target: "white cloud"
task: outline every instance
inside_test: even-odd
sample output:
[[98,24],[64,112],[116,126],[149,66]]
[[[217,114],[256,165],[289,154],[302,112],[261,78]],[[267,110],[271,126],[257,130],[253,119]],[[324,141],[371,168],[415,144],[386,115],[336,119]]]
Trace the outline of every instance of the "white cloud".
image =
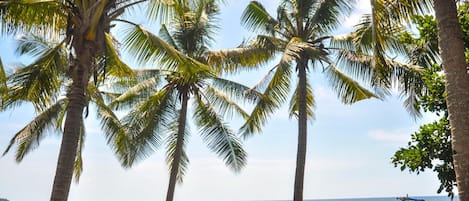
[[368,136],[377,141],[392,142],[405,142],[409,141],[410,137],[410,131],[399,130],[393,131],[375,130],[368,132]]

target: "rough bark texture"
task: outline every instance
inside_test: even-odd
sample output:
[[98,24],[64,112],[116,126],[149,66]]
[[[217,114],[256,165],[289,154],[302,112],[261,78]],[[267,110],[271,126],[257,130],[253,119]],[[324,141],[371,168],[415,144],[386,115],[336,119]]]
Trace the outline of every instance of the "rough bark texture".
[[298,102],[299,106],[298,110],[298,139],[297,156],[295,177],[294,192],[294,201],[303,201],[303,193],[304,175],[306,158],[307,144],[307,115],[306,92],[307,81],[306,77],[307,75],[306,70],[307,64],[307,60],[303,59],[298,62],[297,64],[299,80],[298,87]]
[[434,5],[438,27],[438,32],[439,42],[446,82],[447,101],[449,117],[451,128],[454,165],[455,165],[456,178],[460,201],[469,201],[469,77],[467,73],[465,60],[463,36],[457,16],[457,12],[456,5],[454,0],[435,0]]
[[166,201],[173,201],[174,197],[175,188],[177,181],[177,176],[183,151],[184,141],[185,129],[187,113],[188,98],[187,90],[183,90],[182,101],[182,107],[180,112],[178,129],[176,146],[175,155],[172,164],[170,175],[169,183],[167,193]]
[[90,71],[89,71],[92,61],[92,55],[90,46],[86,44],[88,42],[83,42],[81,45],[75,48],[78,57],[75,63],[71,65],[72,71],[72,76],[73,82],[71,91],[68,95],[69,101],[62,140],[53,186],[51,197],[51,201],[67,201],[73,174],[74,166],[77,150],[80,135],[80,131],[83,114],[83,110],[86,104],[85,93],[90,75]]

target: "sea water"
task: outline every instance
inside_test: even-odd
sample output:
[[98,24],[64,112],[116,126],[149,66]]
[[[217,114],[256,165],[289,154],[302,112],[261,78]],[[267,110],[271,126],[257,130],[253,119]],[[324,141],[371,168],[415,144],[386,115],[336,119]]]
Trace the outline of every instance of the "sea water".
[[[384,197],[382,198],[353,198],[333,199],[316,199],[304,200],[307,201],[401,201],[395,198],[397,197]],[[410,198],[421,199],[426,200],[424,201],[459,201],[458,197],[454,197],[453,200],[450,199],[452,198],[445,196],[411,196],[409,195]]]
[[[395,198],[397,197],[384,197],[378,198],[380,197],[376,198],[351,198],[331,199],[306,199],[303,201],[401,201]],[[449,197],[445,196],[411,196],[409,195],[410,198],[421,199],[426,200],[424,201],[459,201],[458,197],[454,197],[453,200]],[[271,200],[274,201],[290,201],[288,200]],[[268,200],[263,200],[266,201]]]

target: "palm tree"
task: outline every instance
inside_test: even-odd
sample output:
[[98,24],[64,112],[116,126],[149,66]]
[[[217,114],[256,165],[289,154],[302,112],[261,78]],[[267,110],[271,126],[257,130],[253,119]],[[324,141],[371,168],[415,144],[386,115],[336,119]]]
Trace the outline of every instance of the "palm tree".
[[469,122],[469,93],[467,89],[469,85],[469,77],[467,73],[467,68],[463,37],[457,14],[457,10],[455,1],[439,0],[435,0],[434,5],[435,15],[437,20],[439,44],[442,59],[442,63],[446,82],[445,86],[447,95],[447,103],[452,136],[451,135],[452,142],[454,166],[459,196],[460,201],[469,201],[469,162],[469,150],[467,147],[469,140],[469,125],[466,123]]
[[[87,101],[86,93],[90,78],[93,74],[96,84],[98,77],[98,72],[103,72],[101,62],[105,62],[107,57],[106,42],[106,35],[110,30],[111,26],[110,21],[119,17],[126,8],[141,1],[105,0],[98,1],[94,0],[73,1],[35,0],[30,1],[2,0],[0,4],[0,17],[2,21],[1,29],[3,33],[16,33],[20,32],[33,33],[48,38],[60,40],[69,47],[70,56],[68,64],[68,72],[72,82],[67,94],[68,103],[66,107],[66,114],[60,151],[51,197],[53,201],[62,201],[67,200],[74,168],[76,156],[79,145],[81,133],[83,114]],[[36,92],[37,97],[32,97],[41,108],[47,108],[55,100],[47,98],[51,92],[56,92],[58,83],[54,81],[52,89],[47,84],[38,90],[47,90]],[[52,69],[48,69],[44,72],[55,71]],[[58,77],[50,79],[57,81]],[[45,80],[49,77],[40,77]]]
[[[265,124],[271,113],[277,109],[287,100],[291,86],[293,70],[293,65],[299,80],[290,101],[290,116],[298,118],[298,144],[294,191],[294,201],[303,200],[303,188],[307,141],[307,121],[313,117],[314,97],[308,77],[310,71],[322,67],[322,71],[329,80],[332,87],[337,93],[342,102],[349,104],[369,98],[378,98],[386,94],[393,84],[405,85],[409,81],[399,81],[396,77],[403,76],[411,78],[418,73],[419,67],[398,62],[383,56],[379,65],[376,61],[376,55],[360,42],[356,38],[357,33],[346,36],[332,36],[331,32],[340,25],[342,17],[349,13],[352,8],[353,1],[341,0],[318,1],[314,0],[282,0],[277,10],[277,18],[272,17],[258,1],[251,1],[243,13],[242,22],[250,29],[259,33],[254,45],[268,47],[281,54],[280,61],[254,89],[265,91],[263,96],[271,98],[261,99],[253,110],[251,116],[243,126],[242,131],[245,137],[257,132],[261,132],[261,126]],[[358,79],[374,89],[374,93],[363,87],[353,79]],[[385,73],[394,76],[384,76]]]
[[[63,42],[56,42],[46,41],[38,37],[30,36],[23,36],[19,40],[17,52],[22,55],[28,55],[36,58],[32,63],[27,66],[21,67],[15,70],[13,74],[7,76],[8,90],[4,100],[4,107],[11,108],[23,102],[29,102],[33,104],[38,114],[35,118],[14,135],[11,140],[3,155],[7,154],[14,145],[18,146],[15,154],[17,162],[21,162],[27,154],[39,146],[41,141],[51,132],[62,133],[63,121],[67,113],[67,106],[70,102],[68,97],[61,95],[61,93],[70,91],[70,77],[68,73],[69,52]],[[111,110],[105,103],[105,92],[99,91],[96,85],[90,84],[87,90],[86,106],[92,103],[96,107],[104,129],[107,133],[108,141],[113,148],[113,135],[108,135],[112,131],[107,127],[117,127],[113,124],[118,124],[118,119]],[[106,75],[110,77],[121,77],[134,74],[129,67],[119,60],[111,37],[107,35],[106,43],[108,54],[106,61],[107,70]],[[85,130],[85,126],[82,119],[79,140],[74,166],[74,171],[75,179],[78,183],[83,168],[82,151],[86,134]]]
[[[467,149],[465,149],[468,140],[467,135],[469,128],[467,125],[468,118],[469,96],[465,88],[469,83],[469,79],[467,75],[467,65],[465,62],[464,43],[462,39],[462,33],[457,16],[456,1],[436,0],[432,1],[426,0],[404,0],[395,2],[391,2],[386,0],[371,0],[375,22],[374,33],[383,33],[381,28],[388,27],[396,22],[401,23],[409,20],[411,15],[428,12],[433,6],[437,20],[439,44],[440,48],[443,68],[445,74],[447,98],[448,110],[451,128],[452,138],[452,146],[454,150],[453,160],[454,160],[459,196],[461,200],[469,200],[467,193],[469,190],[469,168],[467,163],[469,156]],[[379,47],[382,43],[375,39],[375,47]]]
[[[189,161],[185,148],[189,130],[187,117],[191,112],[202,138],[206,143],[209,149],[218,154],[232,170],[239,171],[246,163],[246,155],[237,136],[224,120],[223,116],[236,114],[247,119],[247,113],[234,101],[246,99],[252,102],[257,101],[260,97],[256,92],[240,84],[218,77],[223,73],[235,71],[239,66],[256,66],[268,58],[269,52],[262,48],[237,48],[215,51],[209,51],[209,45],[213,40],[212,36],[216,27],[215,21],[218,10],[215,0],[196,0],[191,2],[181,1],[176,1],[173,6],[174,15],[169,19],[170,25],[162,24],[159,37],[149,32],[139,25],[131,24],[124,42],[124,48],[138,61],[143,65],[149,62],[156,62],[162,66],[156,69],[136,70],[137,78],[137,84],[133,85],[120,96],[115,99],[111,105],[120,109],[132,108],[122,121],[126,128],[130,139],[120,141],[126,149],[122,150],[121,160],[124,165],[130,166],[156,149],[165,141],[167,152],[166,160],[170,168],[170,175],[166,201],[172,201],[177,181],[181,182]],[[193,112],[188,108],[191,101],[194,106]]]

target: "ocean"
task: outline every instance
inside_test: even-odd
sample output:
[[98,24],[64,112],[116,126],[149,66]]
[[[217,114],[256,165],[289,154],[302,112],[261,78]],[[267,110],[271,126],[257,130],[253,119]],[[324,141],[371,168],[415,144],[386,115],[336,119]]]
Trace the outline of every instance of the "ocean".
[[[317,199],[303,200],[306,201],[401,201],[395,198],[397,197],[382,197],[380,198],[351,198],[331,199]],[[409,196],[410,198],[421,199],[425,200],[425,201],[459,201],[458,197],[454,197],[454,199],[452,200],[449,197],[445,196]],[[289,201],[287,200],[275,200],[278,201]]]

